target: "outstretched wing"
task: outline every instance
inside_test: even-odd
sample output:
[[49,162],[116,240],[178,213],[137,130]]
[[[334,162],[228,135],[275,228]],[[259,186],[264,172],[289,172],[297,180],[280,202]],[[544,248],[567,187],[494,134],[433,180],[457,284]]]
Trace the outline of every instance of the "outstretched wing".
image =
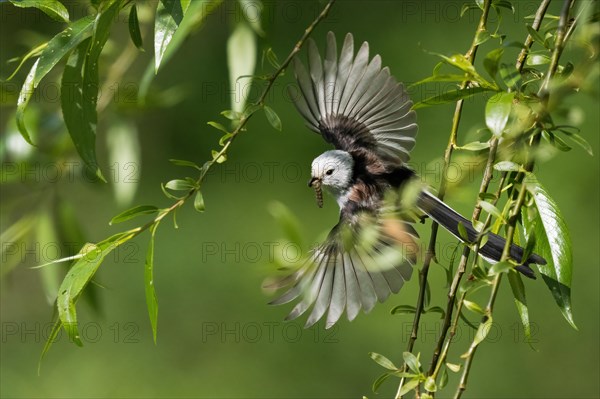
[[327,313],[326,328],[330,327],[337,322],[345,310],[350,321],[356,317],[362,308],[365,313],[370,311],[376,303],[385,301],[391,293],[397,293],[412,274],[412,265],[416,262],[418,235],[410,225],[391,213],[376,214],[365,210],[350,216],[342,215],[339,223],[333,228],[325,242],[312,252],[297,271],[266,286],[266,288],[287,288],[286,292],[270,303],[281,304],[299,300],[285,320],[296,319],[313,306],[304,327],[309,328]]
[[411,110],[412,104],[402,84],[397,82],[387,67],[382,68],[381,56],[376,55],[369,61],[369,44],[364,42],[355,57],[353,37],[349,32],[346,36],[338,59],[335,35],[330,31],[327,36],[327,46],[323,63],[313,39],[308,40],[308,71],[298,59],[294,58],[294,70],[301,95],[293,95],[294,102],[310,129],[320,134],[337,148],[351,153],[367,151],[385,164],[399,165],[408,161],[409,152],[413,149],[418,128],[416,122],[416,114]]

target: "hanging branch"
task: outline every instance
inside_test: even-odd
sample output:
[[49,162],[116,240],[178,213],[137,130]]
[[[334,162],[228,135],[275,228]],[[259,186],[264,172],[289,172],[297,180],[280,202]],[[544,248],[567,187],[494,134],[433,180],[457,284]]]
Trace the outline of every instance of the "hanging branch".
[[119,246],[139,235],[146,230],[150,230],[151,236],[145,268],[146,284],[146,297],[150,319],[155,340],[156,340],[156,320],[158,308],[154,290],[153,271],[154,236],[159,223],[168,215],[175,215],[177,210],[193,196],[195,208],[200,211],[204,210],[204,203],[200,188],[209,170],[217,163],[223,162],[228,150],[236,138],[244,129],[253,114],[264,106],[264,102],[275,81],[284,71],[320,22],[328,15],[330,9],[336,0],[330,0],[312,23],[308,26],[283,63],[266,79],[267,83],[256,103],[249,105],[240,117],[235,129],[221,138],[222,149],[213,152],[213,158],[200,167],[190,161],[177,161],[180,165],[193,167],[201,171],[196,179],[176,180],[169,182],[165,187],[174,190],[186,191],[184,195],[177,197],[162,189],[168,197],[177,200],[170,206],[162,210],[152,206],[139,206],[124,212],[112,219],[111,223],[118,223],[132,218],[138,215],[157,214],[155,218],[143,225],[114,235],[95,244],[86,244],[77,255],[51,262],[75,261],[60,286],[57,301],[58,317],[41,354],[40,363],[63,326],[74,343],[82,345],[79,336],[75,305],[86,286],[92,279],[106,255]]
[[[418,335],[420,320],[424,307],[428,274],[431,262],[435,257],[435,247],[439,225],[434,221],[432,224],[430,240],[424,260],[423,266],[419,274],[420,285],[415,314],[411,333],[406,350],[408,352],[412,352]],[[458,131],[464,100],[459,100],[456,105],[448,144],[444,153],[444,160],[438,196],[442,201],[446,192],[448,180],[447,175],[453,152],[457,144],[457,139]],[[477,27],[473,41],[465,56],[470,63],[474,61],[479,45],[477,38],[481,32],[485,32],[491,4],[491,0],[485,0],[482,13]],[[405,381],[405,377],[401,377],[396,396],[396,399],[401,398],[401,391]],[[470,85],[470,81],[466,80],[461,84],[460,88],[465,89]],[[454,295],[450,294],[448,300],[454,302]],[[402,371],[406,371],[407,367],[406,363],[402,366]],[[447,312],[445,317],[449,317]]]
[[[547,73],[538,93],[543,102],[543,109],[541,114],[538,118],[537,124],[543,119],[547,110],[547,104],[550,93],[549,90],[550,83],[556,72],[561,54],[564,48],[568,25],[569,15],[574,0],[565,0],[561,12],[555,42],[555,46]],[[514,179],[521,185],[519,193],[510,213],[508,220],[508,225],[506,237],[506,241],[501,258],[501,262],[509,259],[510,255],[510,248],[514,239],[518,217],[524,204],[527,192],[523,182],[526,172],[519,172],[519,175]],[[476,351],[481,341],[474,340],[466,353],[463,371],[454,398],[459,399],[464,391],[466,390],[468,377]],[[487,305],[484,311],[485,315],[479,327],[485,329],[484,325],[491,317],[499,286],[501,281],[502,273],[498,273],[494,279]],[[533,171],[534,159],[530,159],[525,166],[527,172]],[[539,133],[534,136],[531,146],[534,147],[537,145],[536,137],[539,137]]]

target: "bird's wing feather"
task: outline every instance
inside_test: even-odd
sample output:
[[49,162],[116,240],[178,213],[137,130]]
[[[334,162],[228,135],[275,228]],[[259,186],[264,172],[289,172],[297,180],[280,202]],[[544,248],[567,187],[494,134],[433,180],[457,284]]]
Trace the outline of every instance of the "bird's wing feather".
[[299,300],[286,319],[294,319],[302,315],[312,307],[306,322],[306,328],[311,326],[326,315],[326,328],[330,327],[337,322],[345,310],[349,320],[353,320],[362,308],[366,313],[370,311],[377,301],[383,302],[393,293],[397,293],[412,273],[412,265],[416,262],[417,242],[418,238],[415,230],[405,222],[386,213],[364,210],[351,214],[342,212],[339,223],[333,228],[325,242],[313,250],[297,271],[270,284],[270,288],[282,288],[287,290],[270,304],[281,304]]
[[351,153],[369,151],[372,157],[385,164],[400,165],[409,161],[409,154],[415,144],[415,137],[417,133],[416,114],[411,110],[412,104],[403,85],[391,76],[388,67],[382,68],[381,56],[375,55],[369,62],[369,45],[364,41],[355,57],[353,38],[352,34],[347,34],[338,59],[335,34],[328,32],[324,62],[320,56],[316,44],[310,39],[308,43],[308,73],[301,61],[295,60],[293,65],[300,92],[292,97],[296,106],[310,129],[319,133],[337,148]]

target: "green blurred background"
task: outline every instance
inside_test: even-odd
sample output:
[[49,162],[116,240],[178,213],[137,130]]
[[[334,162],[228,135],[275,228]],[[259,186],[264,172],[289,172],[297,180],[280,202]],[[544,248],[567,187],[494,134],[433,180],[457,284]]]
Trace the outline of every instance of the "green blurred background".
[[[275,270],[269,256],[281,256],[285,246],[274,246],[283,234],[268,210],[273,201],[281,201],[301,219],[305,242],[311,243],[337,221],[336,204],[326,196],[323,210],[315,206],[314,193],[306,187],[311,160],[329,147],[318,136],[308,131],[283,90],[292,80],[288,74],[279,81],[268,101],[283,121],[283,132],[274,131],[262,114],[255,116],[231,149],[228,162],[215,168],[203,188],[207,211],[199,215],[189,203],[177,214],[178,229],[167,219],[158,230],[155,260],[155,282],[160,308],[157,346],[153,342],[144,296],[143,269],[148,236],[144,235],[106,259],[97,276],[100,311],[83,302],[78,305],[84,348],[68,343],[65,335],[51,348],[38,377],[36,368],[53,313],[40,283],[40,271],[28,268],[40,262],[37,254],[20,251],[24,262],[2,279],[1,306],[2,336],[0,396],[7,398],[70,397],[328,398],[389,397],[395,394],[397,379],[387,381],[376,396],[369,387],[383,370],[369,359],[368,351],[380,352],[400,365],[412,317],[389,315],[392,306],[415,303],[418,289],[415,278],[397,295],[351,323],[343,320],[330,332],[321,325],[302,331],[302,322],[282,323],[290,307],[268,307],[269,296],[261,290],[262,280]],[[536,174],[559,205],[570,229],[574,250],[573,310],[580,331],[573,330],[562,317],[542,279],[525,281],[533,326],[534,350],[525,342],[508,284],[502,284],[494,317],[497,325],[477,354],[465,398],[599,398],[599,161],[577,147],[540,164]],[[210,120],[226,121],[216,115],[230,107],[225,45],[236,19],[235,4],[227,1],[189,38],[151,84],[157,102],[177,102],[171,106],[134,107],[124,96],[100,116],[98,143],[101,166],[110,169],[105,133],[116,118],[137,127],[141,148],[141,172],[133,204],[169,205],[158,184],[187,174],[188,170],[170,165],[168,158],[187,159],[202,163],[217,145],[219,133],[205,124]],[[322,48],[327,30],[336,31],[339,41],[346,32],[353,32],[357,44],[365,39],[399,80],[410,83],[428,76],[437,61],[427,50],[450,54],[467,50],[479,15],[474,11],[459,19],[461,2],[431,1],[339,1],[313,35]],[[45,175],[54,153],[50,151],[37,156],[37,176],[22,182],[2,182],[2,232],[27,210],[42,206],[47,197],[59,195],[71,202],[88,241],[97,241],[121,230],[106,223],[128,205],[117,205],[111,186],[66,178],[48,187]],[[258,40],[259,73],[270,70],[260,66],[260,52],[270,46],[283,59],[324,4],[316,1],[265,2],[264,26],[267,36]],[[1,3],[1,77],[11,73],[6,61],[60,31],[62,26],[39,13]],[[420,134],[412,158],[414,168],[427,174],[433,185],[439,184],[439,159],[444,152],[454,106],[419,109]],[[598,100],[585,94],[571,98],[569,118],[581,119],[581,133],[599,153]],[[459,134],[461,144],[482,138],[484,99],[467,101]],[[46,130],[64,136],[56,99],[41,98],[34,104],[40,136]],[[446,200],[467,215],[473,207],[480,174],[469,177],[461,163],[466,180],[454,186]],[[527,33],[519,21],[536,10],[537,1],[519,1],[515,16],[505,12],[502,29],[511,40],[522,40]],[[416,346],[426,367],[441,324],[438,317],[426,314]],[[141,53],[119,84],[136,86],[152,56],[151,36],[144,32],[146,53]],[[115,26],[104,62],[109,64],[128,41],[126,15]],[[14,95],[3,95],[1,123],[3,143],[14,131]],[[444,271],[436,265],[431,271],[432,305],[445,306]],[[456,363],[474,335],[473,331],[462,323],[450,360]],[[444,232],[440,239],[441,263],[447,263],[451,239]],[[417,100],[436,93],[444,87],[431,87],[410,92]],[[117,166],[109,180],[125,180],[125,170]],[[50,75],[42,87],[56,85],[58,76]],[[427,241],[430,223],[417,228]],[[504,60],[511,63],[517,50],[507,50]],[[481,48],[481,55],[495,47],[490,41]],[[3,147],[3,169],[11,164]],[[27,71],[22,71],[13,82],[21,84]],[[559,4],[552,4],[550,12],[558,15]],[[5,85],[3,94],[15,92]]]

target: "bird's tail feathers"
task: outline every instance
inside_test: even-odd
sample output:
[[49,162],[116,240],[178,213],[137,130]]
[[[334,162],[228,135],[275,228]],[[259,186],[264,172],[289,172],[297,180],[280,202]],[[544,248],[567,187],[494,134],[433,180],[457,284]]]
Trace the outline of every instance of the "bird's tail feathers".
[[[420,210],[424,212],[436,222],[445,228],[454,236],[465,243],[472,244],[476,242],[480,233],[475,229],[472,223],[428,191],[423,190],[420,194],[417,200],[417,205]],[[524,249],[516,244],[511,244],[510,251],[510,257],[521,265],[515,268],[529,278],[535,278],[533,271],[528,265],[532,263],[539,264],[546,264],[546,260],[533,252],[527,259],[523,260]],[[506,240],[497,234],[489,233],[487,241],[479,250],[479,255],[493,263],[500,261]],[[465,230],[461,233],[461,223]]]

